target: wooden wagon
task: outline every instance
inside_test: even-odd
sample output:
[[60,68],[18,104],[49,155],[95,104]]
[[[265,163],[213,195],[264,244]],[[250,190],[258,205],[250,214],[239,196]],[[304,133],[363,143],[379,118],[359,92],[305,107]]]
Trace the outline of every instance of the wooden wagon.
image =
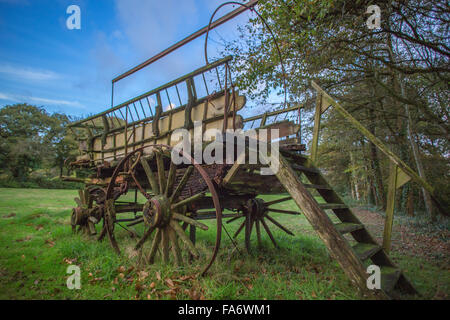
[[[224,226],[222,219],[227,217],[227,223],[236,221],[240,224],[233,238],[244,232],[246,249],[250,250],[252,233],[260,246],[263,229],[277,248],[277,242],[268,225],[272,225],[291,235],[291,231],[273,218],[272,213],[294,215],[303,214],[312,225],[331,253],[349,277],[362,291],[385,299],[394,290],[400,289],[407,292],[416,292],[410,283],[354,214],[331,187],[310,159],[302,153],[305,146],[301,143],[297,118],[300,106],[284,106],[280,109],[244,117],[247,110],[245,97],[235,90],[228,65],[232,58],[227,56],[166,84],[98,114],[70,124],[71,129],[80,142],[80,155],[68,164],[73,168],[83,168],[92,172],[88,178],[65,177],[69,180],[82,181],[87,185],[75,199],[77,206],[72,210],[71,219],[72,228],[102,239],[107,237],[116,252],[120,254],[120,247],[115,235],[118,226],[137,236],[130,226],[145,224],[145,232],[138,237],[135,249],[141,251],[146,240],[151,242],[146,254],[149,264],[160,258],[165,263],[174,263],[180,266],[188,259],[199,257],[205,260],[202,275],[210,268],[218,253]],[[196,246],[196,231],[208,229],[204,219],[215,219],[216,243],[210,254],[200,253]],[[371,263],[382,267],[382,289],[370,291],[366,286],[367,274],[365,267]],[[207,151],[218,161],[211,163],[196,161],[196,150]],[[298,207],[297,211],[279,209],[272,206],[292,199]],[[227,134],[230,130],[243,132],[244,147],[237,144],[236,136]],[[183,132],[190,137],[189,144],[191,148],[178,148]],[[276,162],[276,171],[268,175],[260,175],[271,161]],[[257,162],[249,163],[252,151],[258,153]],[[260,195],[274,194],[273,200],[265,201]],[[262,134],[264,130],[276,129],[276,135]],[[191,138],[196,131],[201,135],[201,142]],[[329,210],[339,222],[335,223],[329,217]],[[265,144],[267,153],[261,153],[260,146]],[[323,200],[320,204],[313,194],[320,195]],[[216,129],[216,135],[205,134],[212,129]],[[234,152],[229,157],[230,144]],[[330,103],[322,99],[320,103]]]
[[[115,234],[118,225],[135,237],[136,233],[130,228],[138,224],[145,224],[145,231],[139,238],[134,249],[142,250],[145,242],[149,240],[147,259],[150,264],[157,259],[182,266],[184,260],[194,257],[205,259],[202,275],[209,269],[217,256],[224,227],[222,218],[228,218],[228,222],[241,222],[233,238],[244,232],[246,249],[250,250],[252,233],[260,246],[263,229],[277,248],[277,242],[268,225],[272,225],[291,235],[291,231],[274,219],[272,213],[294,215],[303,214],[352,282],[364,293],[379,298],[395,297],[399,292],[417,293],[404,274],[392,261],[384,250],[328,183],[310,158],[303,154],[305,147],[301,142],[300,126],[297,119],[301,106],[284,104],[280,110],[261,110],[257,107],[253,116],[246,106],[246,98],[235,90],[229,66],[232,57],[225,57],[168,83],[98,114],[70,124],[70,128],[80,142],[80,155],[67,164],[73,168],[82,168],[91,172],[88,178],[65,177],[69,180],[81,181],[86,184],[75,199],[77,206],[72,210],[71,221],[72,229],[82,231],[101,240],[107,237],[117,254],[121,251]],[[136,67],[113,80],[119,80],[141,69],[256,4],[258,0],[252,0]],[[315,161],[321,114],[332,104],[349,118],[344,109],[317,85],[312,83],[317,92],[316,114],[311,155]],[[200,252],[196,246],[196,231],[209,229],[202,220],[215,220],[216,241],[211,253]],[[381,287],[369,288],[367,268],[371,264],[381,269]],[[273,206],[291,199],[299,210],[282,210]],[[215,160],[210,163],[197,155],[206,152]],[[241,131],[242,141],[227,133]],[[185,135],[191,138],[186,145],[178,140]],[[265,201],[260,195],[275,194],[270,201]],[[257,153],[256,161],[248,161]]]
[[[250,235],[254,224],[260,242],[260,229],[264,228],[276,246],[275,240],[267,224],[266,219],[288,233],[293,234],[268,214],[271,205],[289,199],[288,197],[268,203],[256,197],[263,194],[279,194],[285,190],[275,176],[261,176],[260,169],[262,163],[244,164],[251,151],[248,147],[241,148],[241,153],[233,152],[231,161],[226,150],[227,139],[236,139],[230,144],[237,149],[237,136],[225,133],[219,143],[217,135],[203,136],[206,131],[213,129],[220,133],[251,130],[254,134],[247,138],[270,144],[270,134],[263,139],[258,133],[263,129],[277,129],[280,151],[301,157],[299,153],[304,148],[299,139],[299,124],[292,120],[296,117],[299,107],[293,106],[245,118],[240,115],[246,103],[246,98],[234,90],[228,64],[232,57],[226,57],[101,113],[70,124],[80,143],[80,157],[69,163],[70,167],[92,169],[90,177],[84,180],[86,187],[75,200],[79,206],[73,209],[71,222],[73,227],[93,235],[97,234],[96,224],[103,223],[98,238],[108,237],[114,249],[119,253],[120,249],[115,236],[115,225],[125,223],[128,227],[144,222],[148,228],[135,247],[139,249],[154,232],[148,261],[153,261],[160,246],[164,262],[171,260],[170,247],[175,264],[182,265],[184,251],[193,256],[200,255],[195,246],[196,228],[207,229],[206,225],[199,221],[206,219],[216,219],[217,233],[216,245],[205,271],[211,264],[219,249],[223,217],[231,217],[232,221],[240,219],[244,220],[235,236],[245,229],[246,248],[250,248]],[[171,159],[179,141],[173,138],[181,128],[192,137],[196,129],[200,131],[202,152],[211,145],[223,149],[222,161],[206,164],[195,161],[195,140],[191,138],[192,152],[182,150],[177,153],[184,161],[177,165]],[[135,192],[135,201],[122,201],[129,192]],[[134,218],[121,219],[121,213],[134,213]],[[139,192],[147,201],[143,203],[136,200]],[[183,242],[187,250],[180,249],[179,239]],[[198,96],[198,92],[205,92],[204,96]],[[288,214],[298,214],[298,212],[284,212]],[[222,214],[226,208],[230,213]]]

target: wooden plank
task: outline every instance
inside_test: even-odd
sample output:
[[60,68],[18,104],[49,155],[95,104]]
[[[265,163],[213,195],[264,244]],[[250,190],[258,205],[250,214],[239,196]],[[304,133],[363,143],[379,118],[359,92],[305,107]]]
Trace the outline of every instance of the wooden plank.
[[397,166],[397,170],[396,187],[397,189],[404,185],[406,183],[410,181],[411,179],[411,177],[406,174],[403,170],[398,167]]
[[359,258],[363,261],[368,259],[381,250],[381,248],[379,245],[368,243],[358,243],[352,247],[353,249],[356,253]]
[[447,216],[450,214],[444,205],[441,204],[442,200],[435,194],[434,189],[428,182],[423,179],[412,169],[402,160],[395,154],[390,150],[389,150],[383,142],[375,136],[357,120],[337,102],[330,96],[319,86],[313,81],[311,81],[312,87],[322,94],[332,106],[334,106],[349,122],[353,124],[355,128],[359,130],[366,138],[376,145],[381,152],[382,152],[393,162],[415,181],[419,184],[431,194],[436,206],[442,214]]
[[311,156],[310,154],[311,159],[314,163],[317,161],[317,157],[318,143],[320,127],[320,122],[322,111],[321,112],[322,98],[322,94],[318,93],[316,100],[315,112],[314,116],[314,120],[313,137],[311,147]]
[[391,238],[393,222],[394,213],[395,201],[397,178],[397,168],[398,168],[395,164],[391,163],[390,168],[387,201],[386,214],[385,221],[383,237],[383,249],[388,253],[390,252],[391,244]]
[[239,156],[238,159],[228,171],[226,175],[223,179],[222,181],[222,185],[226,185],[230,183],[236,175],[242,166],[245,161],[246,152],[242,152]]
[[402,273],[400,269],[396,268],[388,267],[381,267],[381,287],[384,291],[389,292],[391,292],[394,288],[398,281]]
[[345,204],[341,203],[326,203],[324,204],[319,204],[319,205],[323,210],[334,209],[345,209],[349,207]]
[[354,231],[363,229],[365,227],[361,224],[351,223],[337,223],[339,224],[335,224],[336,229],[342,234],[344,234],[349,233]]
[[308,172],[316,174],[319,174],[320,172],[320,170],[316,168],[312,168],[300,165],[294,164],[291,165],[294,170],[304,172]]
[[280,155],[278,160],[279,162],[278,167],[279,169],[276,175],[281,183],[282,183],[304,215],[316,231],[327,247],[331,255],[335,258],[349,278],[353,282],[359,287],[361,291],[371,296],[384,299],[388,298],[382,290],[369,290],[366,285],[368,275],[362,263],[356,255],[354,251],[345,239],[338,231],[326,213],[322,210],[317,202],[304,186],[298,177],[295,171],[291,168],[289,163],[284,157]]

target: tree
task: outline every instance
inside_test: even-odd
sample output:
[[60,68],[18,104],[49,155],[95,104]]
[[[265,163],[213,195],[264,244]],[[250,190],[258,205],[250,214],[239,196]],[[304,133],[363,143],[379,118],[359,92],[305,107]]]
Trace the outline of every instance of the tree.
[[25,180],[31,171],[45,165],[58,167],[61,175],[65,159],[74,153],[76,146],[73,138],[66,130],[69,119],[66,115],[60,114],[56,114],[50,115],[42,108],[26,104],[7,105],[0,110],[0,168],[4,170],[17,180]]
[[[240,89],[248,89],[254,98],[266,99],[270,93],[281,89],[286,75],[290,99],[302,103],[311,111],[313,104],[313,92],[308,88],[312,78],[338,99],[347,110],[396,152],[405,161],[413,168],[419,158],[425,163],[428,156],[438,160],[441,168],[449,165],[449,109],[450,63],[449,28],[450,14],[446,0],[431,1],[418,0],[404,1],[369,1],[287,0],[279,1],[261,0],[257,9],[266,20],[277,39],[284,63],[285,75],[280,65],[277,46],[264,25],[256,18],[242,28],[240,39],[228,44],[226,51],[235,55],[237,62],[233,65],[238,77],[236,82]],[[378,202],[385,202],[384,189],[388,166],[369,143],[367,179]],[[371,3],[381,7],[381,29],[368,29],[366,23],[366,9]],[[420,158],[414,155],[409,139],[407,127],[409,117],[405,114],[406,106],[411,117],[410,125],[414,127]],[[323,125],[327,136],[340,135],[340,129],[334,117],[324,118]],[[357,144],[362,137],[355,135],[338,143],[337,150],[349,150],[343,146]],[[438,184],[438,180],[429,180],[440,176],[433,172],[433,168],[424,166],[429,182]],[[448,193],[448,183],[443,193]],[[338,175],[343,172],[330,173]]]

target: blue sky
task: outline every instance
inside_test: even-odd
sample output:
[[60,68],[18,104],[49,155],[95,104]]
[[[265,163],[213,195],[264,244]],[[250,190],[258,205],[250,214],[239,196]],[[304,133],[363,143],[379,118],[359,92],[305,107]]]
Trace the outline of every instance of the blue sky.
[[[10,104],[25,102],[43,107],[50,112],[63,112],[67,114],[80,116],[100,112],[110,107],[111,91],[111,79],[124,72],[206,25],[215,9],[224,0],[80,0],[0,0],[0,107]],[[115,88],[115,105],[205,64],[203,52],[204,36],[189,45],[117,84]],[[244,13],[236,19],[218,28],[209,35],[212,40],[208,44],[210,56],[216,55],[221,46],[217,44],[221,37],[229,40],[238,36],[237,25],[245,23],[251,13]],[[74,4],[81,8],[81,30],[68,30],[65,22],[69,16],[66,12],[67,7]],[[217,17],[233,9],[229,7],[220,10]]]

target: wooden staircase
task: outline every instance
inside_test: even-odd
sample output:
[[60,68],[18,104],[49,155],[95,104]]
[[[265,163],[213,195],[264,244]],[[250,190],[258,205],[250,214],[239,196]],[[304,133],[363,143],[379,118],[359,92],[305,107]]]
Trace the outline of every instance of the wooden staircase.
[[[281,183],[289,193],[302,212],[324,242],[333,258],[338,262],[352,282],[359,287],[364,295],[381,299],[397,299],[406,294],[417,294],[417,292],[401,270],[395,265],[382,248],[370,234],[367,229],[329,185],[321,173],[307,157],[293,151],[280,150],[279,169],[276,175]],[[380,267],[381,273],[381,289],[367,289],[367,279],[370,275],[367,271],[367,266],[372,264]],[[309,190],[316,190],[325,201],[325,203],[318,203]],[[335,220],[340,222],[334,223],[325,210],[331,210]],[[307,179],[308,183],[304,183]]]

